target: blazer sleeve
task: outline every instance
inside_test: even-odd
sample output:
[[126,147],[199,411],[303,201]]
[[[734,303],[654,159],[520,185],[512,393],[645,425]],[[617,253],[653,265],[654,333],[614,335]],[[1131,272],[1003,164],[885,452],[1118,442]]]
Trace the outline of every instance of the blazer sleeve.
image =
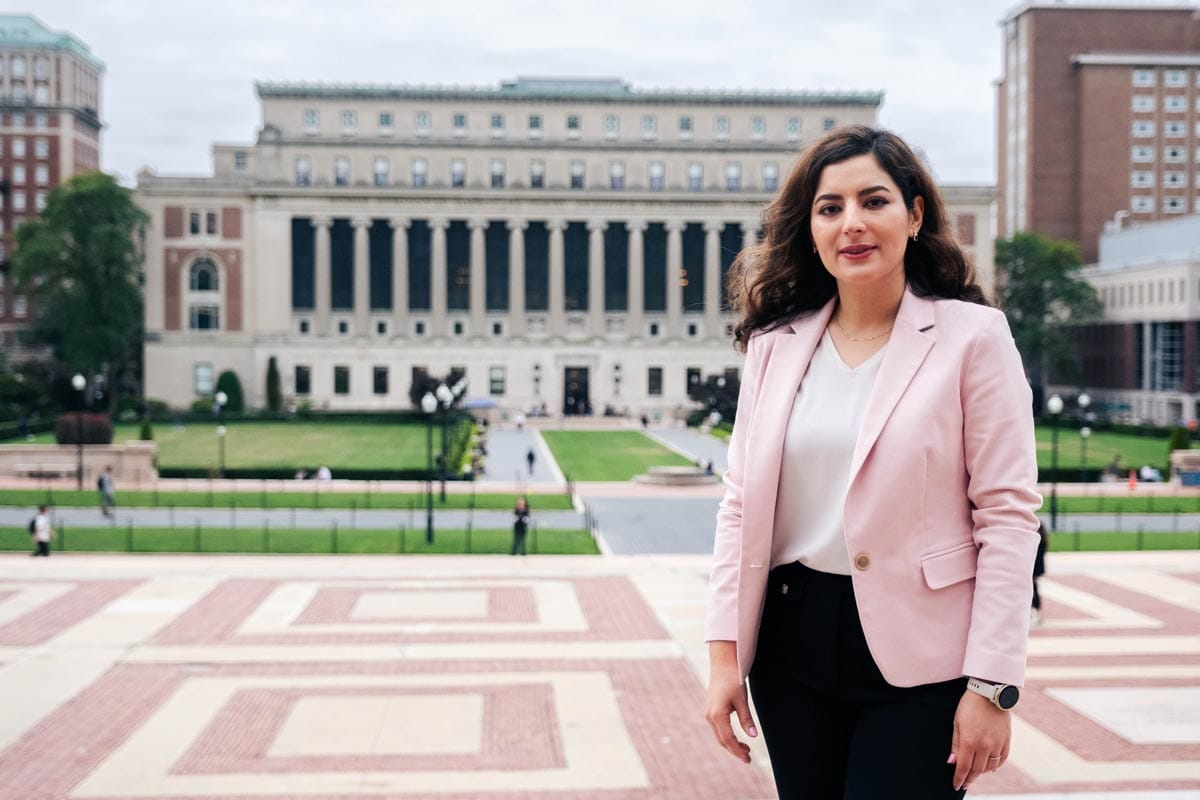
[[974,539],[979,548],[974,599],[962,674],[992,681],[1022,685],[1024,678],[1032,587],[1032,570],[1039,540],[1037,512],[1043,500],[1036,490],[1037,470],[1031,391],[1004,314],[994,311],[980,330],[962,378],[963,438]]
[[713,558],[709,584],[709,599],[705,627],[705,641],[737,641],[737,597],[740,568],[743,486],[747,439],[756,402],[761,364],[761,336],[754,336],[749,340],[740,383],[737,411],[727,450],[727,468],[722,479],[727,489],[717,512]]

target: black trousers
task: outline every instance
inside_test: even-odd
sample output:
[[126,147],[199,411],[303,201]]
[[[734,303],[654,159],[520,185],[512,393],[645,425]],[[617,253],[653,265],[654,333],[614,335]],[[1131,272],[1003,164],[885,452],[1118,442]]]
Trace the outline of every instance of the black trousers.
[[526,555],[526,530],[520,529],[514,529],[511,553],[512,556],[517,554]]
[[954,715],[966,686],[966,678],[908,688],[893,687],[885,681],[868,650],[857,609],[850,577],[819,572],[794,562],[771,570],[755,660],[748,679],[781,800],[947,800],[966,796],[953,788],[954,766],[946,763],[951,750]]
[[50,543],[45,541],[35,541],[35,549],[31,555],[49,557],[50,553]]

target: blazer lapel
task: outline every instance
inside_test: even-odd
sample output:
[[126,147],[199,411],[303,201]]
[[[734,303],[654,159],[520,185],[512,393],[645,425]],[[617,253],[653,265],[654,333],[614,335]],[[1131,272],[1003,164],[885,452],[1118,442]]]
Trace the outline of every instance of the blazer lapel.
[[935,340],[933,334],[926,332],[934,326],[933,301],[916,295],[906,288],[891,336],[871,394],[857,440],[850,473],[850,484],[852,484],[891,414],[926,357]]
[[[749,448],[745,469],[744,484],[747,493],[743,507],[744,522],[747,530],[773,531],[774,517],[785,435],[796,393],[810,361],[831,316],[834,305],[832,300],[821,309],[784,326],[776,332],[763,378],[762,388],[748,440]],[[748,537],[757,548],[745,554],[752,563],[765,563],[770,557],[770,535],[763,537]]]

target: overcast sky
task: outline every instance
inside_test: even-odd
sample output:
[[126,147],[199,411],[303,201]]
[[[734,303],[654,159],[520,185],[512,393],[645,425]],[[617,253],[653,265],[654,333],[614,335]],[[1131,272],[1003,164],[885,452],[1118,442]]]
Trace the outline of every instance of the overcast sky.
[[856,0],[849,2],[654,0],[493,0],[476,2],[385,0],[42,0],[20,3],[0,0],[3,12],[32,12],[51,29],[74,33],[107,65],[102,98],[103,166],[129,184],[142,165],[164,174],[210,174],[212,142],[252,142],[261,120],[254,80],[495,86],[517,76],[621,77],[639,88],[811,90],[883,90],[880,121],[926,152],[940,180],[947,182],[995,182],[995,80],[1001,76],[1001,18],[1015,6],[1013,0]]

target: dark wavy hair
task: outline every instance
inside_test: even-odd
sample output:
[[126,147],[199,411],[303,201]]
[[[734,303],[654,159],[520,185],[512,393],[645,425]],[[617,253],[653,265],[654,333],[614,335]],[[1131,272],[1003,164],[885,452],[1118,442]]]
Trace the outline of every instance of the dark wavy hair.
[[836,282],[815,252],[811,231],[812,205],[824,167],[871,153],[901,191],[906,208],[912,211],[916,196],[924,199],[924,216],[917,242],[909,241],[904,255],[905,280],[918,295],[990,304],[975,280],[974,270],[951,231],[942,197],[930,174],[910,147],[894,133],[858,124],[837,129],[810,145],[802,154],[779,193],[763,212],[763,241],[740,252],[726,279],[731,304],[742,316],[735,328],[735,346],[742,351],[753,333],[773,329],[806,312],[821,308],[837,293]]

